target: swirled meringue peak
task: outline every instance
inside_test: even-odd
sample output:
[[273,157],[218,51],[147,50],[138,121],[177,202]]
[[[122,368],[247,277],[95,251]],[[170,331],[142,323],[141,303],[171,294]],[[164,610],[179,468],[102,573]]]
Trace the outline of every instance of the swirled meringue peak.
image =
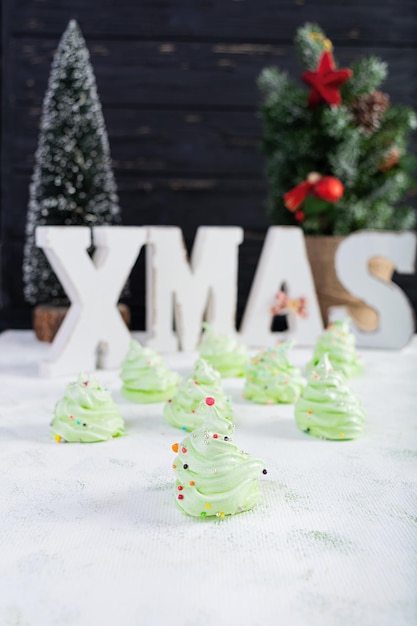
[[212,396],[216,398],[216,405],[217,409],[224,417],[230,421],[233,415],[233,410],[231,400],[225,393],[222,386],[220,373],[216,370],[204,359],[200,358],[195,362],[193,374],[182,381],[175,396],[168,400],[164,408],[164,414],[167,419],[172,425],[187,431],[192,431],[203,422],[205,415],[201,410],[202,401],[208,396]]
[[307,366],[308,371],[314,369],[323,355],[327,353],[334,369],[343,373],[346,378],[350,378],[358,374],[363,368],[363,364],[355,349],[355,338],[350,329],[350,318],[342,321],[336,321],[330,324],[318,339],[315,346],[312,359]]
[[295,406],[295,419],[298,426],[305,433],[320,438],[332,440],[347,440],[357,438],[361,433],[364,425],[365,413],[360,400],[349,386],[344,376],[339,372],[334,370],[327,354],[324,354],[315,367],[309,374],[307,384]]
[[306,381],[301,374],[301,370],[290,364],[288,357],[288,352],[292,344],[288,343],[283,343],[257,353],[250,361],[246,374],[246,379],[243,393],[244,397],[254,402],[262,404],[285,403],[294,403],[299,398]]
[[244,375],[249,358],[248,352],[246,347],[238,342],[236,338],[230,335],[216,333],[212,327],[207,323],[203,323],[204,332],[199,347],[199,355],[210,363],[213,367],[219,371],[222,377],[240,377]]
[[242,451],[233,441],[234,425],[217,410],[215,398],[207,397],[204,402],[201,410],[205,418],[203,424],[197,428],[180,443],[173,444],[172,449],[177,454],[173,466],[176,478],[175,489],[175,500],[178,507],[188,515],[202,518],[215,516],[219,518],[248,510],[255,506],[260,497],[259,482],[260,475],[267,472],[262,461]]
[[144,347],[137,341],[132,339],[130,343],[129,349],[121,367],[121,372],[122,386],[121,391],[122,395],[133,402],[142,403],[150,403],[163,402],[175,395],[179,382],[179,375],[175,372],[170,371],[166,366],[161,356],[150,348]]
[[64,397],[58,401],[55,407],[53,419],[51,423],[51,431],[57,442],[73,442],[88,443],[104,441],[123,434],[124,428],[124,423],[118,407],[113,400],[110,391],[93,377],[80,374],[76,382],[69,383],[65,390]]

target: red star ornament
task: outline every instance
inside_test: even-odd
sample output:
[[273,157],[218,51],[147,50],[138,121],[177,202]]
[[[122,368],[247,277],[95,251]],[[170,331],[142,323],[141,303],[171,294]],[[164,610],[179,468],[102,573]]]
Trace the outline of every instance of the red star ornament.
[[342,101],[339,89],[352,75],[352,70],[348,69],[343,69],[335,70],[335,66],[333,56],[329,51],[324,51],[321,57],[318,66],[317,71],[305,71],[302,75],[302,80],[311,87],[308,102],[310,108],[315,106],[324,101],[331,105],[340,105]]

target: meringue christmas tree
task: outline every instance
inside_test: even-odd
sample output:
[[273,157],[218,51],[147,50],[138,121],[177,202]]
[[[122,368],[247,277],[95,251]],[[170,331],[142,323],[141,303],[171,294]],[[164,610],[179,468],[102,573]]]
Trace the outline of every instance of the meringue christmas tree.
[[256,505],[260,497],[259,482],[260,475],[268,473],[262,461],[241,450],[233,441],[234,426],[227,417],[219,410],[213,397],[207,397],[203,402],[200,410],[204,418],[203,424],[196,429],[179,443],[174,443],[171,448],[176,454],[173,465],[176,480],[175,487],[175,501],[180,510],[189,515],[202,518],[215,516],[221,518],[251,509]]
[[262,146],[267,162],[266,171],[269,183],[268,211],[274,223],[282,225],[300,225],[307,234],[344,235],[361,228],[406,229],[413,227],[415,219],[413,208],[405,205],[403,200],[414,184],[412,173],[415,161],[407,152],[410,132],[416,128],[416,116],[413,110],[404,106],[390,104],[388,96],[380,91],[379,87],[387,75],[387,65],[376,57],[362,58],[355,62],[351,68],[338,68],[334,57],[332,43],[317,24],[306,24],[297,31],[295,42],[300,59],[305,69],[301,74],[301,81],[306,85],[298,84],[284,72],[276,68],[265,68],[259,79],[259,86],[264,97],[261,113],[264,127]]

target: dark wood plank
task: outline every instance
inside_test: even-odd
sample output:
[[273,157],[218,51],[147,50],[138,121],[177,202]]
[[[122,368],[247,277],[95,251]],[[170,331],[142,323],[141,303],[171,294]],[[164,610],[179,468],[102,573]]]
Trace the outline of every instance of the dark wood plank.
[[282,2],[275,0],[265,0],[261,2],[220,0],[202,1],[192,0],[106,0],[27,0],[7,0],[10,13],[10,32],[19,35],[31,32],[39,36],[60,36],[70,18],[78,19],[84,33],[90,37],[123,38],[191,38],[216,40],[227,39],[238,41],[291,41],[297,28],[305,22],[318,22],[333,42],[369,45],[383,41],[398,45],[416,44],[417,18],[416,3],[412,0],[349,0],[316,0],[312,2],[297,0]]
[[[266,66],[277,66],[286,71],[296,80],[302,70],[292,47],[260,44],[188,43],[169,44],[158,42],[124,42],[103,40],[90,43],[89,47],[97,81],[99,93],[104,107],[119,107],[130,108],[134,106],[147,108],[158,106],[168,109],[182,108],[254,110],[259,104],[260,97],[256,82],[261,70]],[[10,78],[8,90],[5,94],[6,107],[27,102],[31,106],[40,106],[46,89],[52,55],[57,42],[48,40],[18,39],[10,42],[11,48],[8,60],[15,71]],[[416,53],[412,48],[392,49],[381,46],[367,49],[365,53],[379,56],[389,64],[389,76],[383,88],[390,93],[392,101],[411,105],[417,103],[417,62],[411,62]],[[357,58],[365,54],[364,50],[341,47],[336,51],[340,66],[349,65]]]
[[[224,111],[162,111],[106,108],[104,112],[114,166],[118,172],[135,173],[141,176],[151,173],[158,175],[212,175],[220,173],[223,177],[231,175],[261,176],[264,164],[259,147],[261,135],[261,121],[256,112]],[[41,111],[40,107],[28,107],[21,105],[11,111],[13,132],[9,140],[8,157],[13,168],[19,171],[33,168],[35,151],[37,146]]]
[[[258,260],[267,223],[264,207],[267,187],[262,175],[263,161],[258,148],[261,130],[257,112],[261,98],[255,83],[263,67],[276,64],[295,78],[302,72],[292,41],[297,28],[307,21],[317,21],[333,41],[339,66],[349,65],[359,56],[376,54],[389,64],[389,78],[383,86],[393,102],[417,106],[417,64],[416,60],[417,4],[414,0],[349,0],[290,0],[284,3],[273,0],[196,0],[3,0],[2,8],[4,43],[2,188],[3,294],[7,322],[16,311],[22,321],[28,309],[22,298],[21,269],[29,183],[37,141],[40,110],[46,87],[53,52],[70,18],[78,19],[90,50],[108,131],[125,224],[176,224],[183,229],[187,247],[191,247],[197,227],[202,224],[237,224],[246,228],[245,240],[240,249],[238,320],[240,319]],[[130,298],[135,329],[144,326],[144,262],[141,256],[132,274],[134,286]],[[417,276],[396,276],[417,309]]]

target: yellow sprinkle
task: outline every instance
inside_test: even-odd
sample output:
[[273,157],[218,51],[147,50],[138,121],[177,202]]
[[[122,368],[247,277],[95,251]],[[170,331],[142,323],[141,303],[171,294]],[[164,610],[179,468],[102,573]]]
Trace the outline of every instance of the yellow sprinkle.
[[220,515],[221,518],[224,518],[225,517],[225,513],[223,512],[221,512]]
[[61,441],[61,437],[59,435],[55,434],[54,437],[57,443],[60,443]]
[[210,503],[206,503],[205,506],[208,510],[209,509],[211,508],[211,504]]
[[313,413],[312,410],[308,409],[310,410],[307,410],[307,413],[310,415]]
[[344,433],[340,433],[339,436],[340,438],[344,438]]

